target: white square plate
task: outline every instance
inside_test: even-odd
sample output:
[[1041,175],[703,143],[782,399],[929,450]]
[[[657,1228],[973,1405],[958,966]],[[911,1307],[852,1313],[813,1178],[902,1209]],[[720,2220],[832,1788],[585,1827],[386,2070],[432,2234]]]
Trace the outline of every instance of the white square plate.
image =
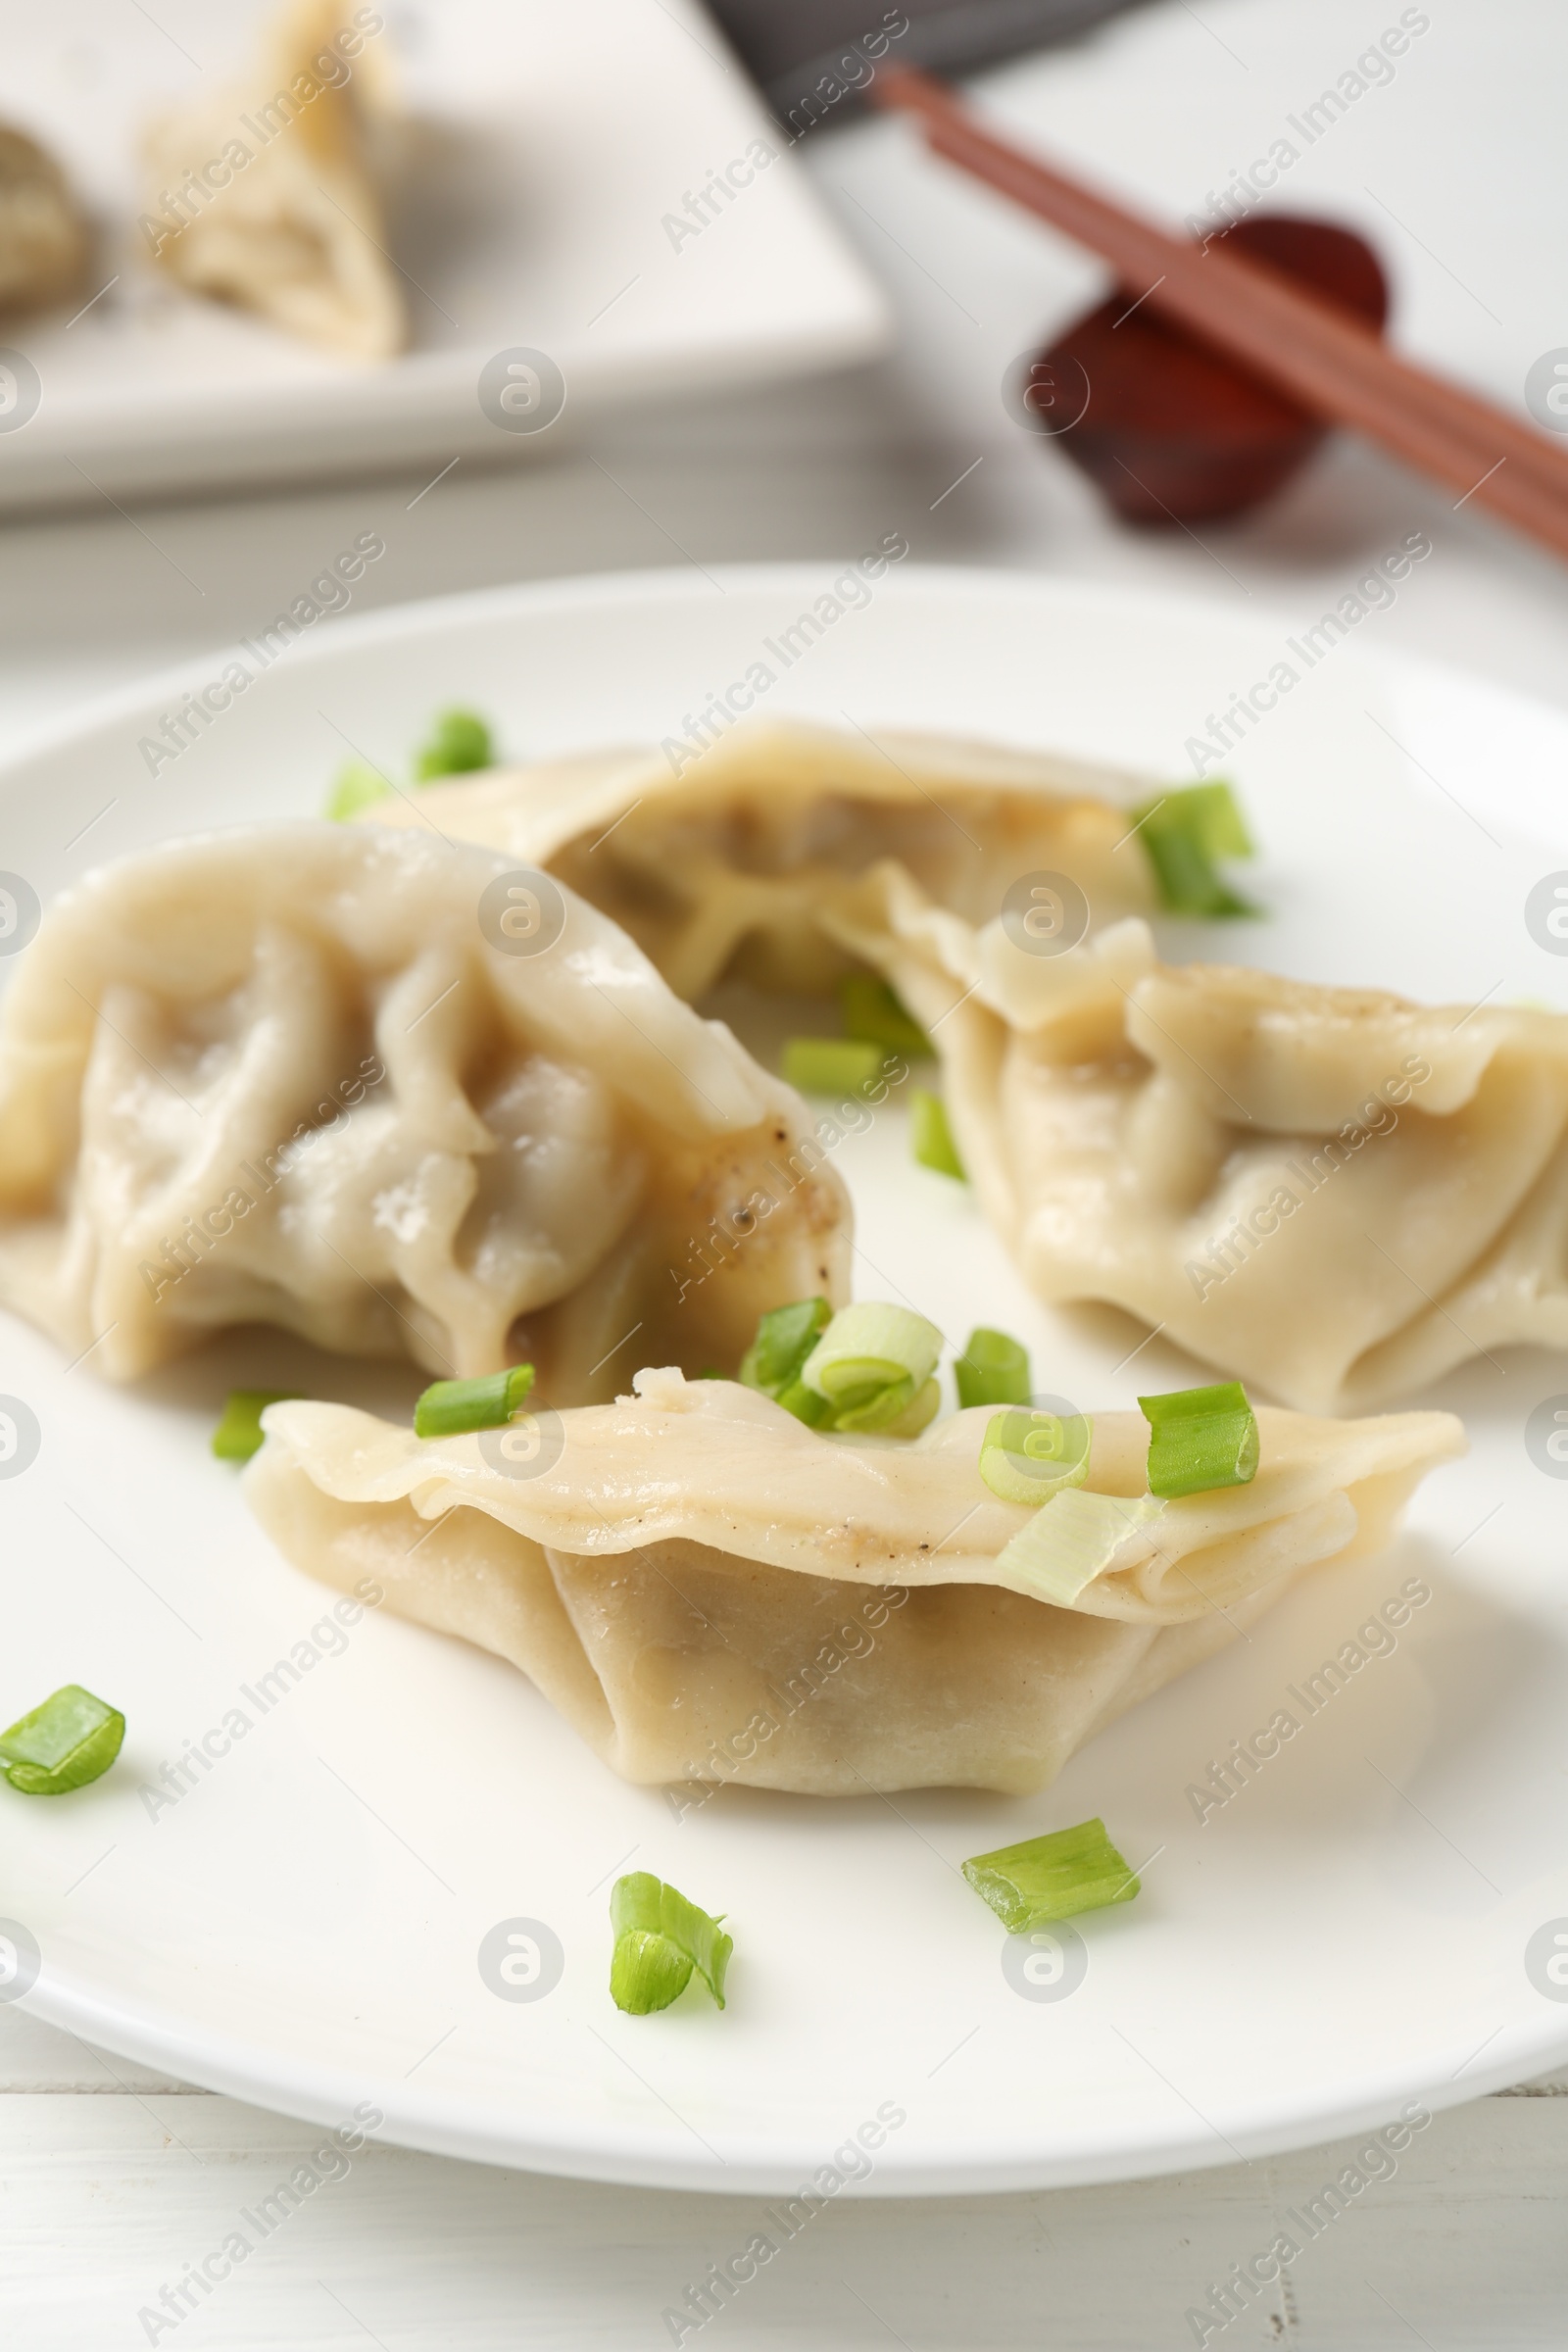
[[[1,117],[42,139],[67,167],[103,230],[90,292],[115,280],[74,323],[66,312],[0,321],[0,342],[30,360],[42,386],[36,414],[0,437],[0,506],[224,484],[314,471],[546,448],[599,409],[638,400],[831,367],[875,355],[890,332],[882,295],[842,242],[747,77],[694,0],[388,0],[384,34],[422,161],[402,202],[395,244],[413,327],[409,353],[380,367],[343,363],[243,313],[186,295],[154,267],[135,221],[147,203],[137,153],[147,120],[224,84],[247,64],[272,0],[159,0],[155,13],[116,0],[74,0],[60,10],[0,0]],[[478,372],[496,352],[522,347],[545,351],[566,379],[562,424],[534,437],[500,430],[479,409]],[[775,155],[695,236],[665,226],[709,180],[761,139]]]

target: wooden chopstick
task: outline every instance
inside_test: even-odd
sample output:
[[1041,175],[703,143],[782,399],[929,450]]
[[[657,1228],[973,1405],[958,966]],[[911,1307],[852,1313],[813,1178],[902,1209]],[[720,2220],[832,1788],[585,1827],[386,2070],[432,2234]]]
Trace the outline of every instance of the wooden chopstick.
[[918,116],[932,148],[1107,260],[1131,294],[1244,363],[1314,416],[1357,429],[1411,465],[1563,555],[1568,556],[1568,458],[1550,442],[1486,402],[1396,356],[1373,330],[1267,265],[1215,242],[1206,252],[1156,227],[996,136],[942,82],[914,68],[885,68],[870,86],[872,100]]

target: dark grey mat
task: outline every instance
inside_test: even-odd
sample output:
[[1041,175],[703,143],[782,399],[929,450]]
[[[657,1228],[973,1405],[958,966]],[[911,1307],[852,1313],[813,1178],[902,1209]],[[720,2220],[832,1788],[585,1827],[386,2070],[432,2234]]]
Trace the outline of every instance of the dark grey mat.
[[[1132,6],[1139,0],[708,0],[711,12],[782,119],[798,133],[821,122],[836,121],[854,112],[880,54],[947,74],[958,74],[1072,36]],[[885,36],[906,19],[907,30]]]

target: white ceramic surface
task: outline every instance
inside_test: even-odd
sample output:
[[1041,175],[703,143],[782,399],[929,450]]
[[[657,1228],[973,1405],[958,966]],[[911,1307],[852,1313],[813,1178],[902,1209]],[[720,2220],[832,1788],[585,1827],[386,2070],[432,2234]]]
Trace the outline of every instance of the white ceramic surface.
[[[204,104],[246,64],[275,0],[160,0],[156,13],[112,0],[78,0],[60,12],[0,0],[0,52],[7,62],[3,116],[41,138],[68,168],[101,229],[89,308],[5,320],[0,342],[30,360],[42,385],[36,415],[13,430],[0,404],[0,508],[376,466],[543,451],[595,412],[663,395],[824,368],[873,355],[890,331],[881,292],[844,245],[753,87],[695,0],[598,0],[591,13],[548,0],[389,0],[368,62],[390,56],[413,131],[392,242],[412,323],[409,352],[381,367],[343,363],[245,314],[186,295],[152,266],[136,218],[147,207],[138,151],[144,123],[178,104]],[[531,437],[501,430],[479,411],[478,374],[496,352],[542,349],[564,375],[567,403],[558,425]],[[689,195],[738,160],[739,192],[694,234],[679,227]],[[760,138],[775,157],[760,171],[746,151]]]
[[[1229,1652],[1106,1732],[1038,1799],[933,1792],[831,1805],[726,1790],[693,1813],[613,1781],[510,1669],[458,1644],[371,1615],[175,1805],[151,1820],[137,1791],[323,1618],[326,1597],[270,1552],[205,1440],[229,1383],[294,1383],[399,1410],[418,1380],[313,1357],[272,1335],[238,1336],[131,1391],[112,1391],[9,1318],[0,1322],[0,1390],[27,1399],[44,1429],[37,1462],[0,1487],[0,1569],[7,1626],[0,1718],[70,1678],[113,1695],[131,1721],[123,1761],[96,1788],[56,1805],[1,1795],[8,1911],[42,1946],[35,2013],[190,2079],[327,2123],[371,2100],[398,2141],[587,2177],[781,2193],[808,2178],[882,2105],[903,2111],[860,2189],[886,2193],[1095,2180],[1249,2157],[1517,2081],[1568,2050],[1568,2013],[1525,1976],[1528,1937],[1568,1909],[1561,1728],[1568,1686],[1557,1489],[1525,1455],[1524,1419],[1568,1381],[1563,1360],[1520,1353],[1450,1377],[1432,1397],[1466,1414],[1475,1450],[1429,1482],[1402,1546],[1375,1565],[1319,1575]],[[436,703],[461,698],[493,711],[511,752],[665,736],[835,579],[826,565],[611,579],[482,595],[320,625],[154,781],[136,748],[159,711],[222,668],[222,655],[105,705],[0,772],[0,862],[48,894],[88,862],[194,826],[312,811],[347,742],[401,764]],[[1301,681],[1231,762],[1264,850],[1251,881],[1270,918],[1218,931],[1170,924],[1166,946],[1470,1003],[1493,991],[1568,1004],[1568,972],[1525,932],[1526,890],[1568,858],[1563,719],[1459,677],[1371,659],[1347,641]],[[1281,656],[1284,628],[1196,606],[912,566],[893,571],[769,690],[767,709],[965,729],[1183,773],[1185,740]],[[1107,1407],[1191,1370],[1121,1318],[1033,1308],[961,1189],[909,1165],[897,1114],[841,1152],[859,1208],[860,1295],[904,1292],[958,1339],[978,1319],[1019,1331],[1051,1384]],[[1087,1978],[1061,2002],[1020,1999],[1002,1972],[1003,1935],[953,1867],[966,1854],[1098,1811],[1148,1875],[1138,1902],[1083,1920]],[[608,1885],[622,1867],[651,1867],[733,1921],[731,2006],[623,2020],[606,1992]],[[1200,1826],[1185,1788],[1412,1574],[1435,1596],[1240,1798]],[[504,2003],[481,1982],[475,1954],[492,1926],[519,1916],[548,1922],[565,1946],[564,1977],[545,2000]]]

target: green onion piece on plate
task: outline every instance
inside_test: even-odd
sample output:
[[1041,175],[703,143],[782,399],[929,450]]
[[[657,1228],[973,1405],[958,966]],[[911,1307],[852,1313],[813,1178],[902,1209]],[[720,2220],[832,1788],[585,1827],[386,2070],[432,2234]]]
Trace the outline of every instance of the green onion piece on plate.
[[781,1071],[787,1083],[802,1093],[829,1095],[863,1094],[880,1075],[884,1061],[884,1050],[871,1042],[853,1039],[792,1038],[785,1043]]
[[1147,1476],[1151,1494],[1171,1498],[1248,1484],[1255,1477],[1259,1461],[1259,1435],[1255,1418],[1241,1383],[1233,1382],[1138,1399],[1141,1408],[1152,1429]]
[[651,1873],[634,1873],[619,1878],[612,1891],[611,1914],[615,1939],[611,1968],[611,1992],[617,2006],[630,2014],[647,2014],[666,2007],[678,1997],[695,1970],[721,2010],[724,2006],[724,1979],[734,1940],[721,1931],[721,1916],[711,1917]]
[[895,1416],[923,1392],[935,1370],[943,1340],[938,1328],[911,1310],[892,1305],[865,1303],[848,1306],[835,1315],[801,1370],[801,1380],[833,1406],[838,1427],[851,1426],[848,1418],[875,1405],[889,1388],[903,1392],[893,1409]]
[[847,976],[840,984],[839,997],[844,1028],[847,1038],[868,1041],[893,1052],[916,1057],[929,1057],[933,1051],[928,1035],[912,1018],[889,984],[873,973],[859,972]]
[[1229,783],[1216,779],[1186,788],[1175,796],[1184,811],[1190,811],[1212,858],[1251,858],[1256,851]]
[[1152,864],[1162,905],[1171,912],[1210,918],[1254,914],[1257,910],[1232,891],[1217,870],[1219,858],[1251,857],[1252,845],[1229,786],[1219,780],[1166,793],[1133,811],[1137,831]]
[[738,1377],[743,1384],[774,1396],[792,1385],[832,1318],[830,1301],[819,1297],[792,1302],[761,1315],[752,1347],[743,1358]]
[[1030,1361],[1027,1349],[1009,1335],[989,1327],[976,1327],[971,1333],[960,1355],[956,1356],[954,1368],[959,1405],[964,1408],[986,1405],[1028,1404],[1031,1394]]
[[0,1735],[0,1764],[10,1785],[24,1793],[49,1795],[64,1793],[93,1782],[107,1772],[121,1750],[125,1729],[124,1717],[79,1686],[64,1686],[40,1705]]
[[1142,1883],[1107,1837],[1102,1821],[1097,1818],[1074,1827],[971,1858],[961,1865],[964,1878],[999,1916],[1010,1933],[1021,1933],[1095,1909],[1134,1899]]
[[526,1363],[489,1376],[434,1383],[422,1393],[415,1408],[415,1433],[418,1438],[427,1439],[502,1427],[513,1420],[534,1384],[534,1366]]
[[261,1426],[261,1414],[268,1405],[297,1397],[300,1393],[264,1390],[242,1390],[228,1393],[222,1416],[212,1438],[212,1451],[218,1458],[242,1461],[250,1459],[262,1446],[265,1438]]
[[417,755],[416,776],[420,784],[450,775],[485,769],[493,764],[495,757],[491,731],[486,721],[473,711],[454,708],[439,713],[430,740]]
[[952,1135],[945,1104],[941,1097],[927,1089],[913,1088],[909,1102],[911,1152],[917,1164],[961,1181],[965,1179],[965,1171]]
[[617,1935],[612,1953],[610,1988],[617,2008],[632,2015],[648,2015],[670,2006],[685,1988],[693,1973],[693,1960],[662,1934],[629,1929]]
[[1065,1416],[1025,1406],[995,1413],[981,1441],[979,1471],[986,1486],[1002,1499],[1041,1507],[1060,1491],[1081,1486],[1087,1478],[1092,1443],[1092,1420],[1084,1415]]
[[1150,1496],[1122,1497],[1087,1492],[1080,1486],[1062,1486],[998,1554],[996,1569],[1027,1590],[1034,1596],[1059,1606],[1071,1608],[1092,1583],[1118,1565],[1118,1553],[1166,1508],[1164,1503]]
[[323,811],[324,818],[332,821],[347,822],[391,794],[392,787],[386,777],[366,761],[356,760],[346,762],[340,769],[329,793]]

